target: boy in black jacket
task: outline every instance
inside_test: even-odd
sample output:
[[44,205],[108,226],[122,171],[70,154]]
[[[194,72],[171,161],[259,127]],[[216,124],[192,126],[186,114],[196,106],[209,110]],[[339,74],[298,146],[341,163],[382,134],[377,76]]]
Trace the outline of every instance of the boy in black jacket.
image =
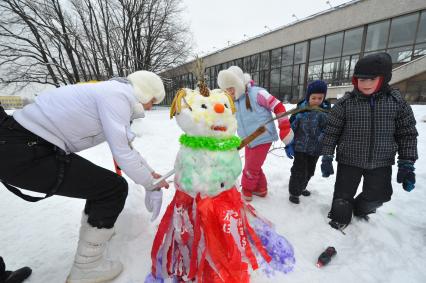
[[[416,122],[411,108],[403,98],[398,90],[390,88],[389,84],[392,74],[392,64],[391,57],[386,53],[376,53],[361,58],[356,64],[352,81],[354,89],[336,102],[329,114],[323,142],[322,154],[328,157],[324,159],[321,168],[325,177],[333,174],[332,157],[336,148],[338,166],[332,205],[329,216],[331,219],[330,224],[333,228],[342,229],[350,223],[352,216],[352,211],[355,216],[366,218],[385,202],[390,201],[392,193],[391,176],[396,153],[398,152],[398,168],[397,181],[403,185],[404,190],[409,191],[414,189],[415,182],[414,163],[418,159]],[[362,192],[354,199],[357,189],[362,177],[364,178]]]

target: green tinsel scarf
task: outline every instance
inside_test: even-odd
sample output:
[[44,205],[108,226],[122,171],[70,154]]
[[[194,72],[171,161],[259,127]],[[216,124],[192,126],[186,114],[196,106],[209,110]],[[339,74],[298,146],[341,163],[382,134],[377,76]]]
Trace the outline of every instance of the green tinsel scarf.
[[202,136],[191,136],[184,134],[180,136],[179,142],[184,146],[195,149],[204,149],[212,151],[225,151],[233,149],[237,149],[241,142],[240,138],[235,136],[228,138],[221,138]]

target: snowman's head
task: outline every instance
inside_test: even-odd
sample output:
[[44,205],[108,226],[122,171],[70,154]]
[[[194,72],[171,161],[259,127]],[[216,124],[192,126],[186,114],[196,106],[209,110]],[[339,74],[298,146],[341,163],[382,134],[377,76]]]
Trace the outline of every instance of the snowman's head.
[[234,136],[237,126],[235,106],[231,97],[226,92],[219,89],[211,90],[209,96],[202,96],[198,90],[193,90],[185,88],[178,91],[172,103],[170,117],[175,116],[179,126],[186,134],[194,136],[211,136],[221,138]]

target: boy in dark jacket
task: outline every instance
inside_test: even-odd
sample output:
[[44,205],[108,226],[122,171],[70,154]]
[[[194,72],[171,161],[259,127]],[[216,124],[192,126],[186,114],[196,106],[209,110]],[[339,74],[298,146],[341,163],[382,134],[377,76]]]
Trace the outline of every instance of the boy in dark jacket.
[[[323,159],[322,170],[325,177],[333,173],[332,162],[332,156],[336,147],[338,167],[331,210],[329,215],[331,219],[330,224],[333,228],[342,229],[350,223],[352,215],[368,219],[367,215],[375,212],[378,207],[391,199],[392,191],[391,179],[392,171],[392,166],[395,162],[395,156],[398,151],[398,168],[397,181],[402,184],[404,190],[409,191],[413,190],[415,182],[414,163],[418,159],[416,122],[411,108],[403,98],[398,90],[390,88],[389,84],[392,74],[392,63],[390,55],[386,53],[376,53],[361,58],[356,64],[352,81],[354,89],[336,102],[329,115],[323,141],[322,153],[330,158]],[[363,176],[363,184],[362,191],[355,199],[356,191]]]
[[[294,136],[293,142],[285,148],[287,156],[291,159],[294,159],[289,184],[289,199],[291,203],[300,204],[299,195],[308,196],[311,194],[306,188],[310,179],[314,174],[317,161],[321,152],[321,141],[326,124],[327,114],[323,112],[315,111],[307,111],[292,116],[290,120]],[[297,104],[297,108],[303,108],[309,106],[318,106],[324,109],[329,109],[330,105],[325,99],[327,91],[327,87],[326,83],[320,80],[312,81],[308,86],[305,99]]]

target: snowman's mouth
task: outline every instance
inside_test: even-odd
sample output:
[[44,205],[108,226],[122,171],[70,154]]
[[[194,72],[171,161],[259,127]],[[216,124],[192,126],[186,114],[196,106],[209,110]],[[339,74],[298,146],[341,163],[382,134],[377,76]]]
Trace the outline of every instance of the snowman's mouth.
[[211,129],[214,131],[223,131],[223,132],[227,131],[227,127],[223,126],[213,126],[215,125],[211,126]]

